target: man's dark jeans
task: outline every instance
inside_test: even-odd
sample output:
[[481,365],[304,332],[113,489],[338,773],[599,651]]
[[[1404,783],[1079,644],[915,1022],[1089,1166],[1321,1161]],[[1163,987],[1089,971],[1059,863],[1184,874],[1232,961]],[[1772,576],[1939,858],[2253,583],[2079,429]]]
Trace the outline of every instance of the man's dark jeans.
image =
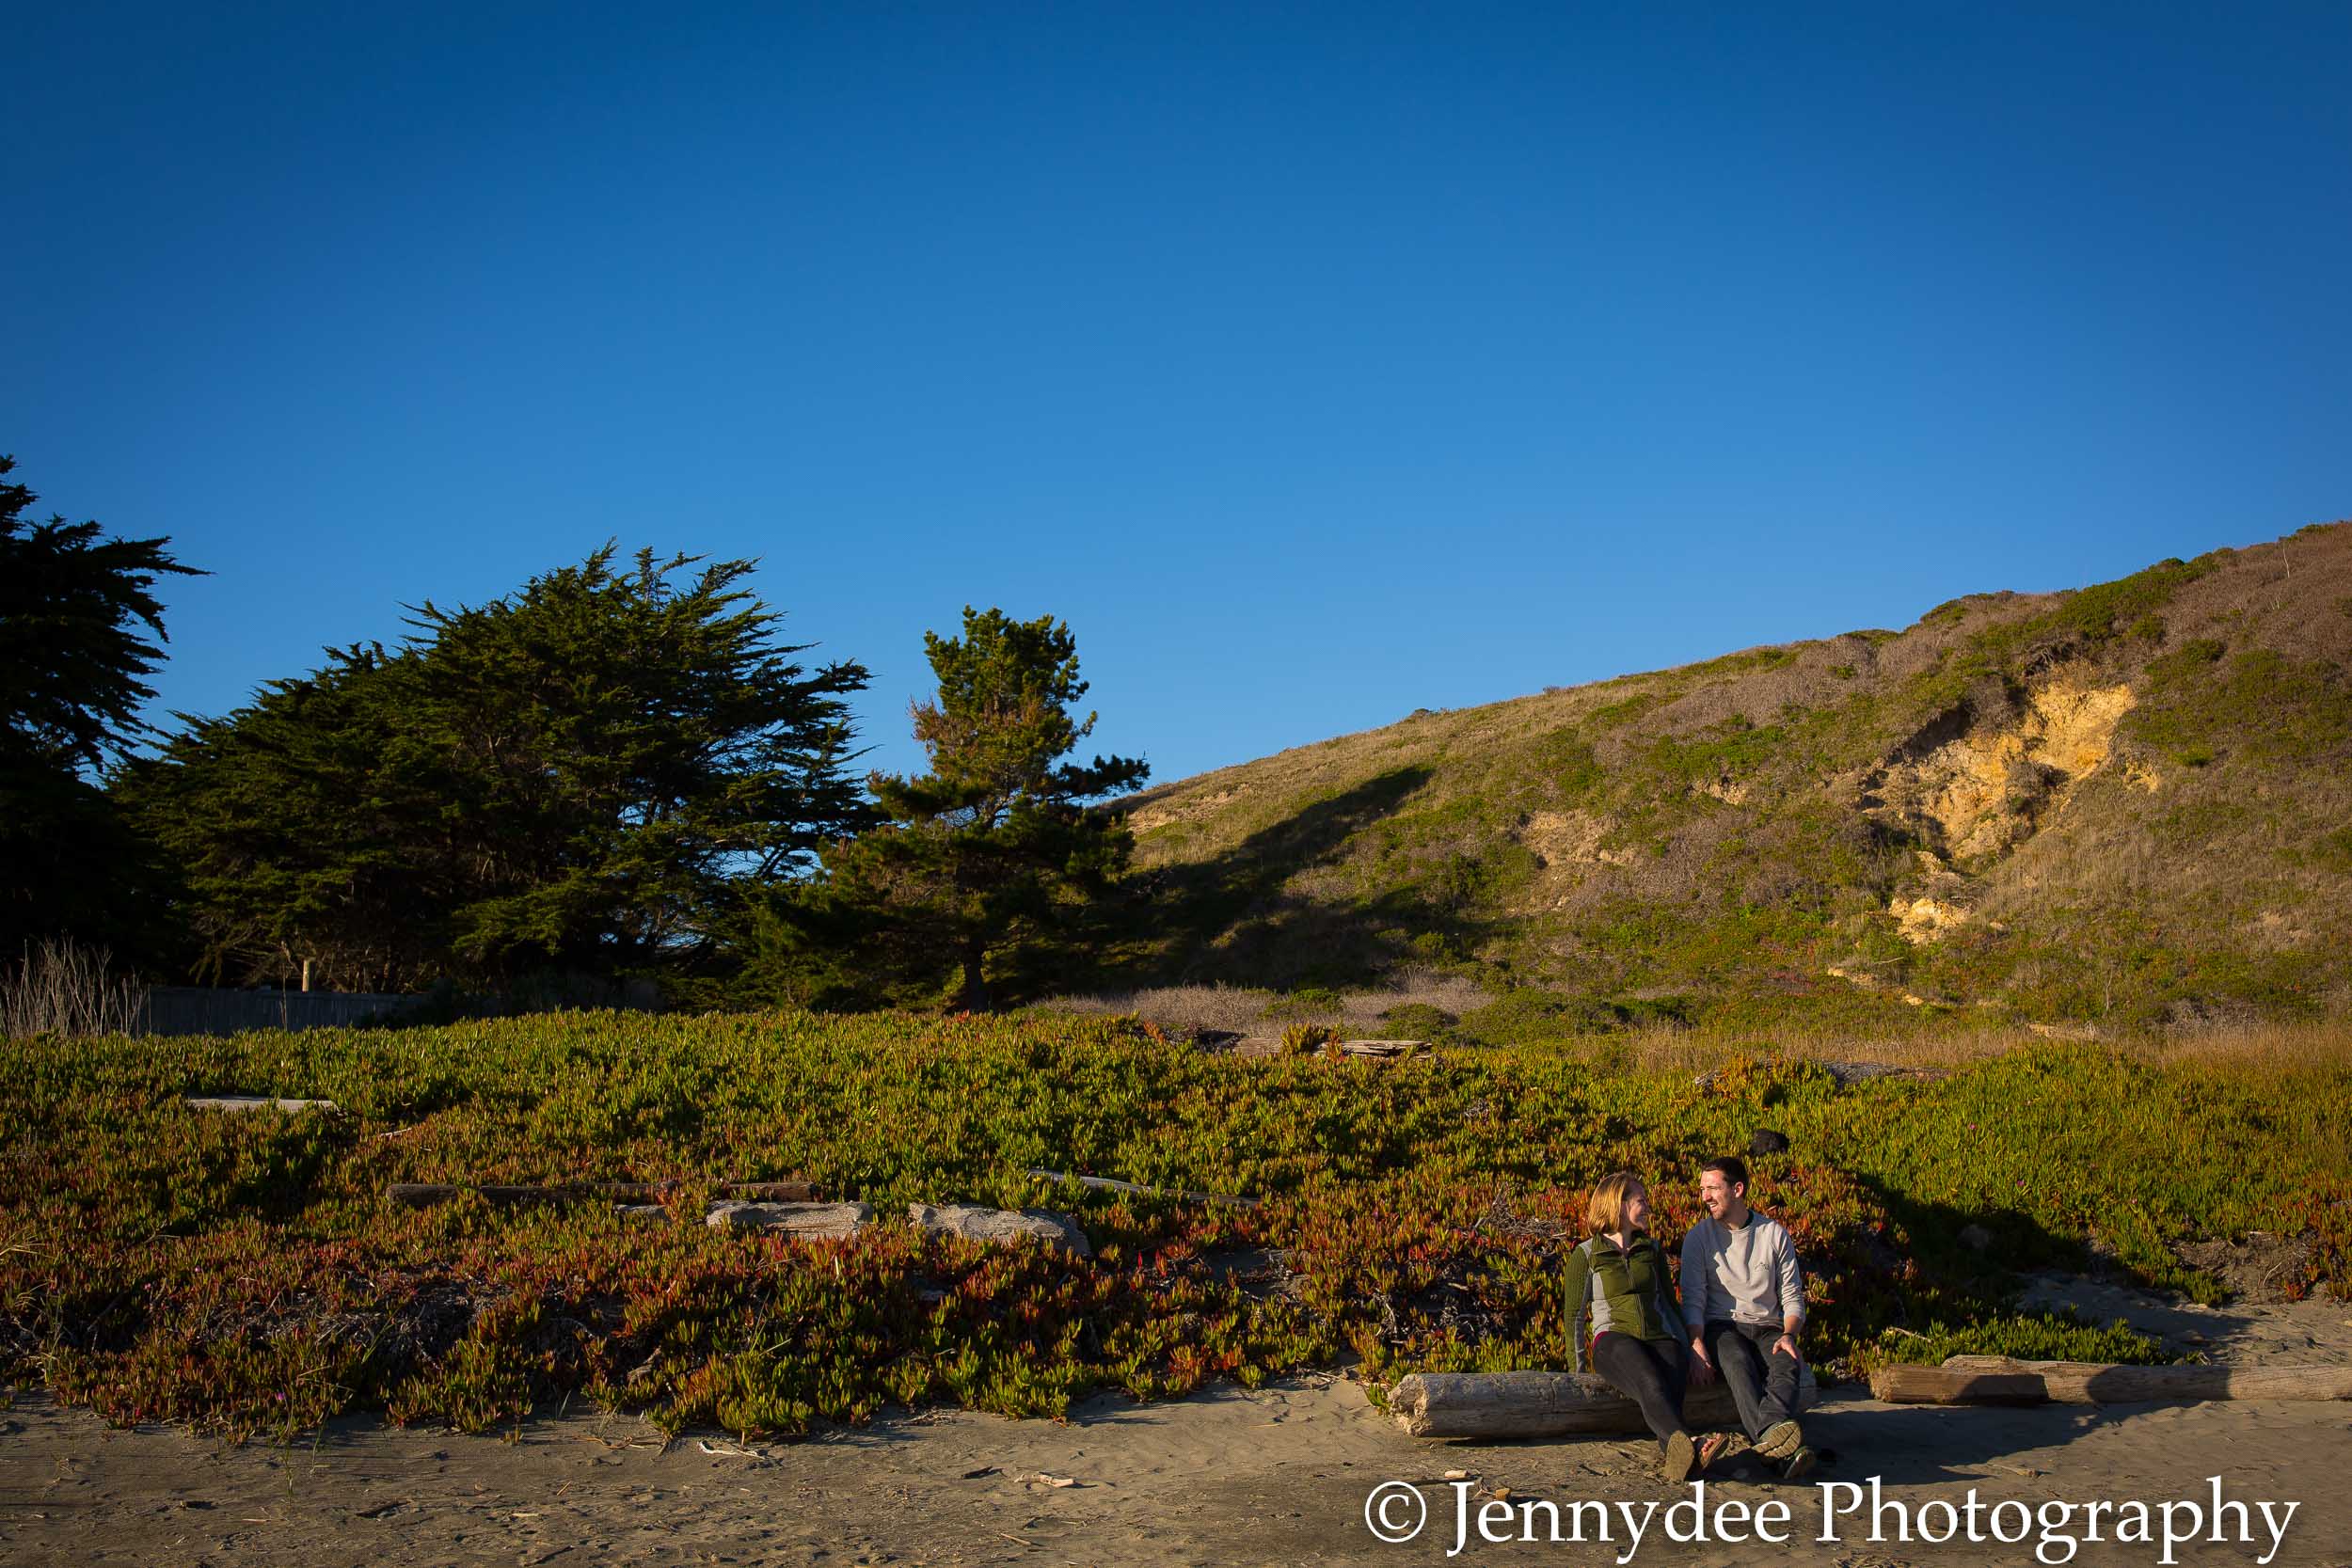
[[1689,1369],[1688,1347],[1678,1340],[1647,1340],[1617,1332],[1605,1332],[1593,1337],[1592,1356],[1595,1367],[1609,1383],[1639,1403],[1645,1421],[1661,1445],[1675,1433],[1686,1430],[1682,1411]]
[[1795,1417],[1798,1408],[1800,1362],[1786,1352],[1772,1348],[1784,1330],[1778,1325],[1709,1321],[1703,1325],[1702,1340],[1717,1370],[1730,1388],[1743,1429],[1752,1440],[1759,1437],[1773,1425]]

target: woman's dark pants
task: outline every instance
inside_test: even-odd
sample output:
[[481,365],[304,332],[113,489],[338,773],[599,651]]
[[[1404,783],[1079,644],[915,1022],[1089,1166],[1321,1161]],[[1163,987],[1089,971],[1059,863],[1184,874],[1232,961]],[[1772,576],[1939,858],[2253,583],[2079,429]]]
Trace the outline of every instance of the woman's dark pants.
[[1645,1422],[1661,1444],[1676,1432],[1687,1431],[1681,1411],[1688,1382],[1689,1352],[1679,1340],[1646,1340],[1613,1331],[1594,1337],[1593,1364],[1607,1381],[1640,1405]]

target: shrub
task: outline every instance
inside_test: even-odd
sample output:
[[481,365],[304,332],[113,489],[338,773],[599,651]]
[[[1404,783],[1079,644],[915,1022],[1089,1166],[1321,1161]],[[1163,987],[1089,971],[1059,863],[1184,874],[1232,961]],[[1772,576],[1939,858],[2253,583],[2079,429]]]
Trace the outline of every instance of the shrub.
[[1281,1055],[1292,1057],[1305,1055],[1326,1046],[1336,1047],[1340,1038],[1338,1032],[1324,1024],[1310,1022],[1296,1022],[1285,1029],[1280,1043]]
[[[899,1402],[1053,1415],[1089,1387],[1155,1398],[1358,1358],[1361,1375],[1565,1364],[1557,1264],[1592,1181],[1620,1166],[1645,1173],[1667,1239],[1694,1222],[1699,1164],[1747,1143],[1766,1109],[1790,1148],[1756,1164],[1759,1206],[1789,1227],[1807,1267],[1809,1354],[1829,1377],[1917,1346],[2138,1358],[2151,1351],[2095,1326],[2017,1315],[2000,1267],[2082,1267],[2091,1230],[2138,1280],[2216,1293],[2172,1249],[2195,1233],[2309,1235],[2311,1263],[2292,1290],[2352,1290],[2352,1070],[2337,1053],[2269,1060],[2185,1057],[2167,1067],[2088,1044],[2022,1050],[1931,1083],[1883,1078],[1842,1088],[1822,1069],[1760,1053],[1695,1087],[1687,1072],[1603,1075],[1547,1046],[1324,1064],[1304,1023],[1288,1059],[1203,1053],[1114,1015],[937,1019],[786,1013],[701,1019],[585,1012],[412,1030],[147,1040],[37,1038],[1,1056],[0,1373],[123,1421],[185,1418],[240,1431],[289,1433],[354,1407],[488,1429],[567,1396],[639,1412],[658,1423],[791,1433]],[[914,1200],[1066,1209],[1094,1241],[1093,1259],[926,1236],[893,1219],[850,1241],[802,1243],[694,1224],[715,1181],[798,1175],[891,1216]],[[607,1206],[398,1209],[382,1201],[387,1181],[532,1182],[673,1180],[675,1224],[627,1227]],[[226,1089],[334,1100],[338,1115],[229,1117],[190,1112],[180,1097]],[[1106,1176],[1157,1189],[1248,1195],[1254,1209],[1087,1188],[1031,1169]],[[1218,1263],[1227,1248],[1280,1254],[1286,1284],[1254,1286]],[[1989,1255],[1959,1243],[1970,1224],[1999,1238]]]
[[27,946],[18,966],[0,973],[0,1038],[47,1034],[93,1036],[128,1034],[137,1027],[146,992],[134,980],[111,973],[112,956],[107,948],[87,946],[69,938],[42,942],[38,948]]

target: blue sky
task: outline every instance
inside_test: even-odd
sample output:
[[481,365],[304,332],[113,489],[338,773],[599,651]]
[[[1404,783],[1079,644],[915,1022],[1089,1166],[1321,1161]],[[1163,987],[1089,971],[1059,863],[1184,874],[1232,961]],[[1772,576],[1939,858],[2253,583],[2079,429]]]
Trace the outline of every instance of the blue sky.
[[11,125],[0,147],[13,236],[0,255],[0,446],[50,509],[173,545],[214,577],[167,586],[173,655],[159,706],[218,713],[335,643],[398,634],[402,601],[479,602],[604,542],[764,560],[757,583],[796,637],[874,669],[864,725],[881,766],[914,765],[904,706],[929,687],[920,639],[972,603],[1071,621],[1103,720],[1094,740],[1174,777],[1402,717],[1860,626],[1899,626],[1962,592],[2068,587],[2352,514],[2352,7],[897,5],[812,7],[11,7]]

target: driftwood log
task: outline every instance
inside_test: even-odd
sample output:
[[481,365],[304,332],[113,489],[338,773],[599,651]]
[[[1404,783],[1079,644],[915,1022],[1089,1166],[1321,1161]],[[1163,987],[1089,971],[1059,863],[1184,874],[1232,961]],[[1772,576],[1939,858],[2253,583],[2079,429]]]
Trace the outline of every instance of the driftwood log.
[[[667,1180],[655,1182],[596,1182],[540,1185],[466,1185],[447,1183],[392,1183],[386,1187],[386,1199],[398,1206],[426,1208],[455,1201],[470,1191],[493,1206],[601,1201],[626,1205],[656,1204],[679,1189],[681,1182]],[[755,1202],[806,1202],[814,1196],[810,1181],[793,1180],[720,1183],[712,1190],[715,1197],[725,1200]]]
[[1337,1042],[1337,1049],[1344,1054],[1383,1059],[1409,1055],[1426,1049],[1426,1041],[1412,1039],[1343,1039]]
[[1244,1207],[1258,1207],[1259,1200],[1251,1197],[1152,1187],[1113,1179],[1062,1172],[1031,1166],[1025,1173],[1031,1177],[1054,1180],[1072,1180],[1094,1190],[1120,1192],[1148,1196],[1179,1198],[1186,1201],[1217,1203]]
[[724,1202],[714,1205],[706,1217],[706,1223],[713,1228],[771,1230],[797,1239],[841,1239],[859,1235],[875,1222],[875,1211],[864,1202]]
[[2352,1366],[2252,1367],[2219,1365],[2140,1366],[2063,1361],[2021,1361],[1999,1356],[1962,1355],[1947,1358],[1941,1366],[1894,1365],[1879,1368],[1870,1377],[1873,1397],[1884,1402],[1950,1404],[2134,1403],[2179,1403],[2213,1401],[2352,1400]]
[[1044,1210],[1008,1211],[971,1206],[910,1203],[906,1213],[916,1229],[995,1244],[1028,1239],[1083,1259],[1092,1257],[1090,1242],[1083,1228],[1069,1215]]
[[213,1096],[209,1097],[186,1097],[184,1102],[190,1109],[210,1111],[241,1112],[270,1110],[290,1115],[308,1109],[316,1109],[332,1115],[339,1109],[330,1100],[257,1097],[253,1096]]
[[[1401,1378],[1389,1393],[1390,1408],[1407,1435],[1430,1438],[1533,1438],[1581,1433],[1642,1433],[1646,1429],[1638,1405],[1597,1374],[1525,1370],[1495,1373],[1416,1373]],[[1689,1389],[1684,1405],[1685,1418],[1695,1427],[1737,1427],[1737,1409],[1727,1387],[1719,1377],[1707,1386]],[[1811,1367],[1801,1370],[1800,1407],[1810,1408],[1819,1396]]]

